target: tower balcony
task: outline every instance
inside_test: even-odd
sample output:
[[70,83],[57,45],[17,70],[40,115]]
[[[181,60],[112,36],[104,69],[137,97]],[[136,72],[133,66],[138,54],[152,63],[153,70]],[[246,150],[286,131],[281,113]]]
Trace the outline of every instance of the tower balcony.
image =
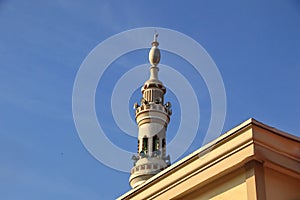
[[141,184],[154,175],[158,173],[163,170],[169,166],[170,166],[170,162],[169,155],[168,158],[169,160],[165,160],[161,158],[157,157],[144,157],[140,159],[136,162],[136,164],[131,170],[130,180],[130,184],[133,188],[140,184]]
[[148,170],[158,172],[156,171],[161,171],[167,167],[164,165],[149,163],[146,164],[135,166],[131,169],[131,174],[138,173],[139,171],[143,171]]
[[168,115],[170,115],[170,109],[161,104],[151,103],[147,104],[144,104],[140,106],[137,108],[136,109],[135,113],[136,115],[141,112],[146,111],[159,111],[164,113]]
[[144,104],[136,108],[136,114],[135,112],[136,117],[136,121],[139,126],[145,123],[154,122],[156,122],[164,124],[168,124],[170,120],[170,116],[172,113],[171,109],[170,108],[165,106],[165,105],[153,103],[148,103],[150,104]]
[[[136,166],[136,163],[141,159],[145,159],[143,158],[150,159],[155,158],[165,161],[166,163],[170,163],[170,156],[165,156],[165,154],[164,154],[159,150],[156,151],[147,153],[144,153],[143,151],[138,154],[139,155],[134,155],[132,156],[132,160],[134,160],[134,166]],[[163,151],[165,151],[164,149]]]

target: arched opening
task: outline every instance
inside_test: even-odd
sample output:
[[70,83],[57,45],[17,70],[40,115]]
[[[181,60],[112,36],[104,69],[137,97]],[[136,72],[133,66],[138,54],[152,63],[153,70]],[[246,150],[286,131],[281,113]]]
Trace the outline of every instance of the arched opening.
[[148,152],[148,138],[143,138],[142,148],[142,152],[143,150],[145,154],[146,153]]
[[156,134],[153,138],[153,147],[152,145],[153,152],[159,150],[159,139],[157,135]]

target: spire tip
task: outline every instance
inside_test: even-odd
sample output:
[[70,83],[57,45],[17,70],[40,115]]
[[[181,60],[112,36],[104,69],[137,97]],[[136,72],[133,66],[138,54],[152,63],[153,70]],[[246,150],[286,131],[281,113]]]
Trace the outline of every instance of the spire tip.
[[154,42],[158,42],[157,41],[158,34],[155,29],[154,36]]

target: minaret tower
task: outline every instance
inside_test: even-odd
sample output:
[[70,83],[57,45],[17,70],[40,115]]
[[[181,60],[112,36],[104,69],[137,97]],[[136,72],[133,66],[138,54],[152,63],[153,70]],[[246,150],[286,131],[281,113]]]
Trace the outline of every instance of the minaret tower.
[[166,93],[166,89],[163,84],[158,78],[158,73],[159,69],[157,65],[160,61],[160,51],[158,48],[159,44],[157,40],[158,34],[155,34],[151,49],[149,53],[149,60],[151,65],[150,70],[150,78],[145,83],[141,90],[143,96],[141,100],[141,106],[137,103],[134,104],[136,121],[138,126],[138,154],[133,156],[134,164],[133,168],[131,169],[130,184],[132,188],[133,188],[141,184],[154,175],[158,173],[170,165],[170,157],[166,155],[166,134],[167,126],[170,120],[171,110],[171,106],[170,102],[164,103],[164,94]]

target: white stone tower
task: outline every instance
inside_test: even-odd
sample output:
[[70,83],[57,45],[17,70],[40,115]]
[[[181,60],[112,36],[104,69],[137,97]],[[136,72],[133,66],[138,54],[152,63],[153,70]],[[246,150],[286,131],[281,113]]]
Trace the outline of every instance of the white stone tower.
[[159,72],[158,64],[160,60],[160,51],[158,48],[159,43],[157,41],[158,34],[155,34],[151,49],[149,53],[149,60],[151,65],[150,70],[150,77],[141,89],[142,93],[141,106],[137,103],[134,104],[136,120],[138,127],[138,155],[134,155],[132,158],[134,161],[134,165],[131,170],[131,174],[129,182],[132,188],[136,187],[144,182],[152,176],[158,173],[170,165],[170,157],[166,155],[166,134],[167,126],[170,120],[171,110],[171,106],[170,102],[164,103],[164,94],[166,93],[166,89],[163,84],[158,78],[158,70]]

